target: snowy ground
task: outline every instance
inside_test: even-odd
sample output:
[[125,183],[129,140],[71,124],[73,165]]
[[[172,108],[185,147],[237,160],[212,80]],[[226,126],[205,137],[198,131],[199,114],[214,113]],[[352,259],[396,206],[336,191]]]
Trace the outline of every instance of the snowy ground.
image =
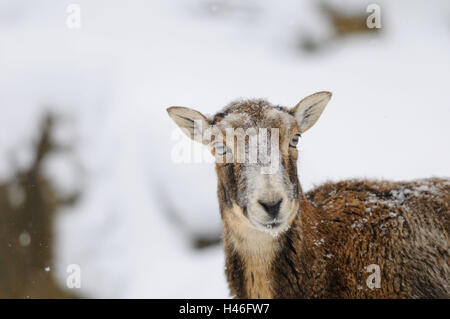
[[[66,27],[68,1],[47,1],[3,0],[0,5],[0,178],[7,178],[11,172],[11,153],[16,157],[16,164],[25,166],[29,158],[29,144],[37,129],[39,115],[46,109],[56,110],[65,120],[58,132],[59,140],[75,142],[74,154],[52,158],[48,163],[48,171],[63,191],[81,187],[84,195],[78,205],[63,213],[55,227],[58,240],[56,273],[64,284],[67,264],[80,264],[82,271],[82,293],[94,297],[167,297],[212,298],[229,296],[223,272],[224,259],[221,246],[198,252],[190,249],[185,237],[191,231],[217,233],[221,228],[216,197],[216,181],[212,164],[175,164],[171,159],[174,126],[164,108],[173,105],[189,106],[211,114],[232,100],[241,97],[264,97],[277,104],[292,106],[308,94],[324,89],[335,94],[317,125],[301,139],[300,179],[305,190],[324,181],[353,177],[405,179],[433,176],[450,176],[449,124],[450,106],[447,96],[450,80],[450,5],[447,1],[380,1],[383,28],[380,37],[354,37],[332,43],[317,54],[302,52],[294,46],[296,34],[307,34],[318,40],[330,37],[330,27],[314,6],[314,1],[237,1],[118,1],[80,0],[82,28],[75,30]],[[177,228],[166,217],[168,210],[175,211],[186,224],[185,232]],[[367,6],[366,1],[347,1],[348,10]]]

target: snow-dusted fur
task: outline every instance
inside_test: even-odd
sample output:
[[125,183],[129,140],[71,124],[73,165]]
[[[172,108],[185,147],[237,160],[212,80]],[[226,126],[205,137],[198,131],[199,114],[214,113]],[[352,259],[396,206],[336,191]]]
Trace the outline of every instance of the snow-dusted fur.
[[[236,239],[235,230],[240,227],[225,219],[224,236],[226,254],[226,271],[232,295],[242,298],[450,298],[449,240],[450,218],[450,181],[446,179],[425,179],[411,182],[398,182],[355,180],[324,184],[301,197],[300,208],[289,230],[276,238],[269,237],[262,243],[263,237],[254,234]],[[367,281],[373,270],[367,272],[367,267],[372,264],[378,265],[380,269],[380,288],[369,288]],[[227,209],[221,215],[228,214]]]
[[[224,225],[223,235],[226,257],[226,272],[232,297],[241,298],[450,298],[449,236],[450,216],[450,180],[434,178],[405,182],[354,180],[326,184],[304,194],[298,179],[297,168],[298,150],[291,145],[294,137],[308,130],[317,120],[332,95],[328,92],[319,92],[304,99],[292,109],[272,105],[264,100],[250,100],[233,102],[212,118],[208,118],[196,111],[181,107],[168,108],[169,115],[192,138],[195,122],[222,130],[233,128],[280,128],[280,170],[273,176],[260,177],[254,164],[234,162],[216,163],[220,210]],[[267,215],[258,203],[262,201],[280,201],[279,214],[272,227],[264,228],[268,224]]]

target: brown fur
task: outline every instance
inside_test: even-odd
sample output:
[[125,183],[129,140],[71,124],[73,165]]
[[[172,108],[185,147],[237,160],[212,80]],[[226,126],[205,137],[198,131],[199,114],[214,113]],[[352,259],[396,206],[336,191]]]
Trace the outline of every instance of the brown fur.
[[[216,163],[220,210],[224,225],[223,235],[226,255],[226,273],[232,296],[239,298],[450,298],[450,256],[449,252],[450,204],[450,180],[433,178],[407,182],[352,180],[335,183],[328,183],[304,194],[299,183],[296,163],[299,151],[294,147],[290,147],[289,141],[300,132],[296,110],[275,106],[263,100],[247,100],[232,103],[207,122],[223,131],[226,127],[241,128],[280,128],[280,152],[284,186],[291,191],[289,199],[293,203],[287,224],[291,227],[275,237],[254,227],[248,217],[247,206],[249,202],[245,170],[247,165],[234,162]],[[327,98],[325,93],[315,93],[311,107],[301,104],[303,120],[309,117],[311,125],[316,121],[317,110],[311,109],[319,103],[316,97]],[[367,267],[373,264],[380,266],[381,284],[379,288],[369,288]],[[177,122],[176,114],[172,115]]]
[[[245,263],[248,253],[237,245],[230,244],[236,240],[229,230],[238,227],[225,218],[224,235],[227,259],[227,274],[232,295],[241,298],[262,298],[261,290],[267,296],[277,298],[450,298],[449,237],[450,180],[441,179],[426,179],[408,183],[377,182],[364,180],[356,180],[326,184],[306,194],[302,201],[301,207],[290,229],[270,244],[277,249],[267,248],[277,253],[267,256],[263,250],[259,256],[260,263],[271,269],[259,279],[249,278],[247,269],[258,269],[258,262]],[[366,283],[368,274],[364,268],[371,264],[379,264],[381,271],[381,288],[369,289]],[[232,250],[242,259],[239,268],[229,257]],[[254,282],[265,281],[266,286],[256,288]],[[247,238],[247,245],[253,245],[253,238]],[[236,282],[237,277],[246,283]]]
[[[428,179],[405,183],[397,183],[382,181],[353,180],[326,184],[303,195],[298,179],[296,163],[298,153],[289,151],[283,153],[282,164],[288,173],[291,183],[295,185],[300,207],[293,217],[291,228],[276,239],[253,228],[245,217],[245,209],[234,204],[239,192],[244,191],[237,182],[239,171],[236,164],[217,164],[219,187],[218,193],[222,217],[224,222],[224,236],[226,256],[226,272],[232,296],[241,298],[450,298],[449,234],[450,184],[449,179]],[[218,122],[231,113],[245,114],[251,118],[255,126],[263,116],[263,110],[271,105],[264,100],[233,102],[214,118]],[[369,274],[365,267],[371,264],[379,264],[381,272],[381,287],[370,289],[366,283]],[[282,122],[271,122],[272,127],[284,127]],[[286,108],[278,108],[286,112]]]

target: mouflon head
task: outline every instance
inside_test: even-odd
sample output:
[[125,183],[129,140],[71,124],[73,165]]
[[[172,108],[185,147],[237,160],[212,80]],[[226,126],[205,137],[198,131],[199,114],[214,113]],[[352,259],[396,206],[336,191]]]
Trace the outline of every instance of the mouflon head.
[[300,136],[315,124],[331,97],[331,92],[318,92],[305,98],[292,108],[273,105],[263,99],[244,100],[232,102],[212,117],[208,117],[199,112],[189,108],[175,106],[167,109],[170,116],[188,137],[209,147],[215,159],[218,179],[218,193],[222,218],[237,221],[243,226],[276,235],[288,228],[298,211],[302,191],[299,182],[297,172],[298,144]]

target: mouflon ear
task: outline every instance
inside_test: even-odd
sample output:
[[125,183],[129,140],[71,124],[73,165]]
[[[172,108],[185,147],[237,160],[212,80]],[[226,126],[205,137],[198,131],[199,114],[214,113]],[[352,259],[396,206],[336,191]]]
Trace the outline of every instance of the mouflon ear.
[[183,132],[190,138],[196,141],[201,143],[206,144],[206,141],[203,141],[203,135],[205,131],[210,125],[210,121],[203,114],[199,112],[189,108],[176,106],[173,106],[166,109],[169,115]]
[[323,91],[322,92],[318,92],[308,96],[300,101],[297,105],[290,110],[290,113],[295,116],[301,133],[303,133],[315,124],[318,119],[331,98],[332,94],[331,92]]

